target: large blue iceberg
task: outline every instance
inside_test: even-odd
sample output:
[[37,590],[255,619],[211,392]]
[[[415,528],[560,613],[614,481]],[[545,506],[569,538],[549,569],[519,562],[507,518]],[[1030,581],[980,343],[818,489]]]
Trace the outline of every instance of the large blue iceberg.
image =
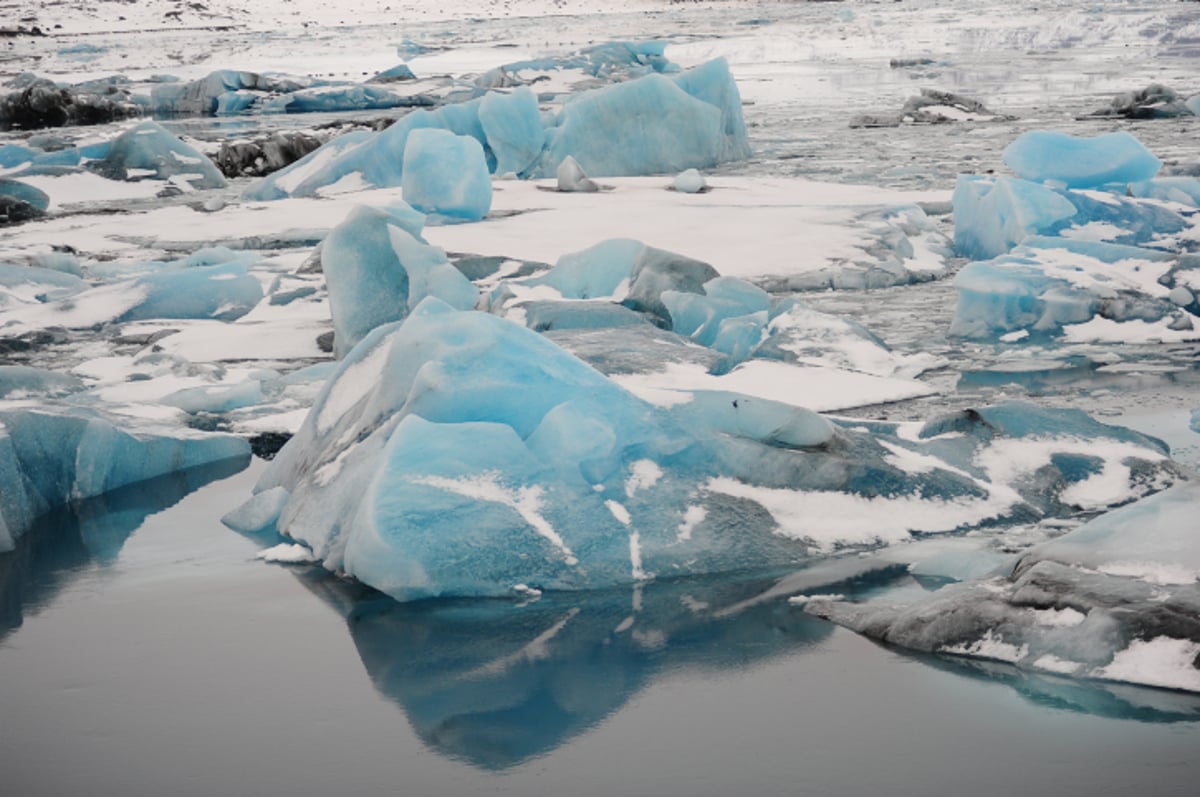
[[465,221],[481,220],[492,206],[492,188],[487,163],[482,147],[475,138],[436,129],[420,129],[410,133],[405,149],[402,188],[405,201],[419,211]]
[[222,188],[226,185],[225,178],[210,159],[154,122],[143,122],[121,134],[110,144],[106,157],[89,164],[89,168],[110,179],[124,180],[137,179],[144,173],[150,172],[156,180],[177,177],[196,189]]
[[[277,523],[278,531],[311,547],[327,567],[349,574],[401,600],[446,595],[506,595],[518,585],[555,589],[596,588],[652,578],[790,564],[821,551],[907,539],[915,532],[945,532],[993,521],[1129,500],[1179,477],[1161,443],[1075,415],[1016,406],[941,420],[920,430],[852,422],[840,424],[798,407],[728,393],[697,392],[670,409],[648,405],[539,334],[490,314],[458,311],[436,298],[427,298],[405,320],[374,329],[341,361],[299,431],[270,464],[256,490],[286,489]],[[999,461],[1021,450],[1018,469],[993,469],[988,451]]]

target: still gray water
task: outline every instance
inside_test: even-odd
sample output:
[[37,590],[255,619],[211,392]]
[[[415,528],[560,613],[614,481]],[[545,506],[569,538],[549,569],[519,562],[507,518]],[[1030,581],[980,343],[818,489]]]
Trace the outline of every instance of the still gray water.
[[[11,795],[314,795],[339,794],[751,795],[972,794],[1194,794],[1200,744],[1200,698],[1168,691],[1052,679],[1003,667],[902,655],[806,615],[782,596],[763,596],[775,580],[771,575],[647,584],[641,590],[555,596],[515,608],[511,602],[429,602],[403,606],[309,568],[269,567],[253,559],[260,546],[221,527],[216,509],[237,502],[259,467],[211,483],[164,510],[189,485],[174,482],[111,497],[26,538],[20,550],[3,558],[4,637],[0,640],[0,763]],[[867,592],[878,584],[846,582],[838,590]]]

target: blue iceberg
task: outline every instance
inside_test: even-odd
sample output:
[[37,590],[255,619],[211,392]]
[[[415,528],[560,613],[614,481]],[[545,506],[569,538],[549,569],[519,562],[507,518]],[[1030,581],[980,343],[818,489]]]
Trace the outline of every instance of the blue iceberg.
[[133,290],[143,295],[141,301],[117,317],[116,321],[181,318],[208,318],[225,321],[236,320],[254,308],[263,298],[261,282],[248,273],[245,263],[235,262],[216,265],[166,269],[137,279],[132,284]]
[[0,364],[0,398],[23,398],[32,396],[47,397],[58,397],[82,390],[84,386],[81,380],[71,375],[29,366]]
[[402,204],[383,210],[362,206],[354,208],[344,221],[333,229],[322,244],[321,260],[329,294],[330,308],[335,330],[334,346],[338,356],[344,356],[375,327],[404,318],[425,296],[435,296],[457,308],[472,309],[478,300],[478,289],[450,264],[443,251],[424,242],[420,235],[425,216]]
[[1006,148],[1002,156],[1003,162],[1024,179],[1041,182],[1048,181],[1070,188],[1092,188],[1111,183],[1132,183],[1152,179],[1163,164],[1129,133],[1122,131],[1091,137],[1077,137],[1054,131],[1031,131],[1021,135]]
[[90,497],[166,474],[224,460],[249,460],[249,444],[235,436],[178,429],[171,430],[123,428],[95,411],[78,408],[48,408],[0,410],[0,483],[5,484],[0,496],[0,551],[11,550],[16,539],[25,533],[37,517],[68,502]]
[[275,179],[272,189],[255,190],[252,198],[269,199],[281,196],[311,196],[351,175],[372,187],[401,186],[404,154],[409,135],[416,129],[435,128],[476,139],[484,150],[489,172],[527,177],[551,177],[569,155],[593,175],[635,175],[678,172],[690,168],[707,168],[722,162],[745,158],[750,154],[738,91],[726,63],[719,59],[671,77],[655,74],[570,97],[554,120],[543,120],[530,91],[485,96],[431,110],[415,110],[392,126],[355,144],[330,151],[339,138],[313,153],[301,179]]
[[419,129],[411,133],[405,146],[402,185],[404,199],[415,209],[428,214],[436,214],[466,221],[482,220],[490,208],[492,199],[492,185],[483,149],[476,139],[436,129]]
[[0,197],[9,197],[26,203],[42,211],[47,210],[49,205],[49,196],[38,188],[14,179],[0,177]]
[[[349,574],[401,600],[443,595],[506,596],[519,583],[541,589],[588,589],[661,577],[793,564],[818,552],[911,539],[912,532],[946,532],[996,520],[1128,500],[1181,477],[1158,442],[1069,414],[1016,406],[946,420],[935,430],[855,422],[837,423],[799,407],[728,393],[696,391],[668,409],[648,405],[538,333],[489,314],[459,311],[430,297],[403,320],[373,329],[339,364],[302,426],[262,475],[257,492],[282,488],[289,495],[276,523],[280,533],[306,544],[328,568]],[[1019,450],[1019,467],[993,471],[987,463]]]
[[1147,248],[1052,237],[1031,237],[1007,254],[990,260],[968,263],[954,278],[959,300],[949,334],[974,338],[995,338],[1017,332],[1053,337],[1063,334],[1067,327],[1100,318],[1115,322],[1163,322],[1171,329],[1190,330],[1200,309],[1191,287],[1200,281],[1200,267],[1189,257]]
[[106,178],[118,180],[140,179],[142,172],[151,172],[156,180],[177,177],[196,189],[223,188],[226,184],[224,177],[210,159],[173,135],[155,122],[143,122],[121,134],[112,142],[107,155],[100,160],[90,163],[89,167]]

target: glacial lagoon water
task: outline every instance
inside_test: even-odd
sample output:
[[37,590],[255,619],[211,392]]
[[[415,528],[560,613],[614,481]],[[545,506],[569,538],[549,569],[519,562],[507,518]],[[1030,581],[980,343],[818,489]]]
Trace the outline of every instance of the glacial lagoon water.
[[[263,545],[226,530],[218,517],[247,497],[262,462],[160,479],[57,514],[0,559],[0,792],[13,795],[449,795],[1014,795],[1193,795],[1200,772],[1200,697],[1176,692],[1054,678],[995,664],[916,656],[886,648],[802,613],[776,585],[784,573],[752,573],[513,602],[428,602],[401,606],[316,568],[267,565],[254,558]],[[563,49],[606,38],[677,33],[672,56],[685,64],[725,54],[739,80],[756,156],[719,170],[729,175],[781,175],[902,188],[947,189],[959,172],[997,170],[1003,145],[1025,130],[1046,126],[1090,133],[1129,129],[1172,166],[1194,163],[1198,119],[1139,121],[1076,118],[1152,80],[1195,90],[1196,44],[1169,35],[1190,4],[1165,4],[1156,59],[1126,56],[1120,17],[1142,13],[1136,2],[1108,10],[1070,9],[1070,25],[1058,29],[1015,21],[1071,4],[1014,4],[1008,12],[977,2],[946,5],[938,20],[957,33],[958,58],[912,67],[886,68],[886,58],[935,53],[951,36],[907,25],[908,4],[854,4],[858,22],[839,24],[826,3],[774,5],[765,46],[745,34],[757,10],[737,4],[693,14],[675,6],[658,14],[425,26],[454,50],[492,50],[488,66],[501,62],[512,43],[546,40]],[[1200,468],[1200,437],[1186,427],[1200,391],[1200,349],[1190,346],[982,345],[946,339],[955,291],[947,280],[932,285],[811,296],[814,307],[859,320],[901,352],[933,352],[948,364],[921,377],[939,389],[937,396],[855,411],[862,418],[908,419],[1014,396],[1053,406],[1075,406],[1170,441],[1177,461]],[[1004,123],[847,131],[853,114],[891,111],[923,85],[969,89],[1015,119]],[[286,116],[174,121],[173,130],[209,139],[303,126]],[[850,596],[882,588],[923,589],[895,571],[886,582],[822,584]],[[873,18],[888,52],[842,52]],[[335,35],[314,32],[280,47],[334,47]],[[226,53],[247,42],[230,33]],[[313,115],[307,126],[345,115]]]
[[[1167,691],[1056,679],[994,665],[910,656],[880,646],[807,615],[771,589],[778,573],[648,584],[634,590],[546,596],[532,603],[441,601],[402,605],[309,567],[268,566],[253,558],[261,546],[222,527],[216,509],[244,495],[261,467],[235,474],[199,473],[192,481],[221,477],[179,500],[180,483],[116,495],[27,539],[3,564],[4,631],[0,641],[0,764],[10,795],[342,795],[391,793],[431,795],[772,795],[951,794],[1000,795],[1193,794],[1200,741],[1200,697]],[[838,590],[868,592],[881,584],[847,582]]]

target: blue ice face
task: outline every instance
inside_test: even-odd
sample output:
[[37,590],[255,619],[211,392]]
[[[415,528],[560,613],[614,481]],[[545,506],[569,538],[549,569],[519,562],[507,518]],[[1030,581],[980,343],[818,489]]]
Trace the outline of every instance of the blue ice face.
[[417,210],[429,214],[437,214],[458,220],[475,221],[482,219],[490,209],[492,198],[492,186],[483,148],[476,139],[437,129],[422,129],[411,132],[405,147],[402,186],[404,199]]
[[[1096,447],[1099,468],[1137,460],[1167,484],[1176,474],[1156,442],[1064,414],[1004,406],[921,440],[889,424],[836,423],[799,407],[728,393],[696,391],[669,408],[649,405],[537,333],[489,314],[458,311],[436,298],[427,298],[402,321],[378,327],[348,353],[319,396],[298,434],[282,449],[259,483],[259,492],[282,489],[288,494],[277,520],[278,531],[308,545],[326,563],[402,600],[444,595],[506,596],[517,583],[552,589],[590,589],[660,577],[783,565],[802,561],[815,550],[909,538],[911,530],[952,531],[965,523],[1059,511],[1058,495],[1098,471],[1076,466],[1081,440],[1108,441],[1116,448]],[[826,534],[830,519],[806,507],[831,501],[873,512],[897,502],[892,515],[922,517],[912,529],[900,524],[882,538],[876,528]],[[1039,474],[1003,471],[1003,483],[993,485],[984,454],[992,447],[1030,445]],[[758,300],[744,285],[716,283],[713,295],[724,300]],[[1036,418],[1036,428],[1020,425],[1021,418]]]
[[181,178],[197,189],[221,188],[226,185],[225,178],[210,159],[154,122],[144,122],[121,134],[112,142],[107,155],[88,166],[109,179],[127,180],[143,170],[152,171],[156,179]]
[[1049,181],[1070,188],[1090,188],[1112,183],[1131,183],[1152,179],[1163,164],[1129,133],[1122,131],[1087,138],[1051,131],[1031,131],[1021,135],[1006,148],[1002,156],[1004,163],[1025,179],[1038,182]]

